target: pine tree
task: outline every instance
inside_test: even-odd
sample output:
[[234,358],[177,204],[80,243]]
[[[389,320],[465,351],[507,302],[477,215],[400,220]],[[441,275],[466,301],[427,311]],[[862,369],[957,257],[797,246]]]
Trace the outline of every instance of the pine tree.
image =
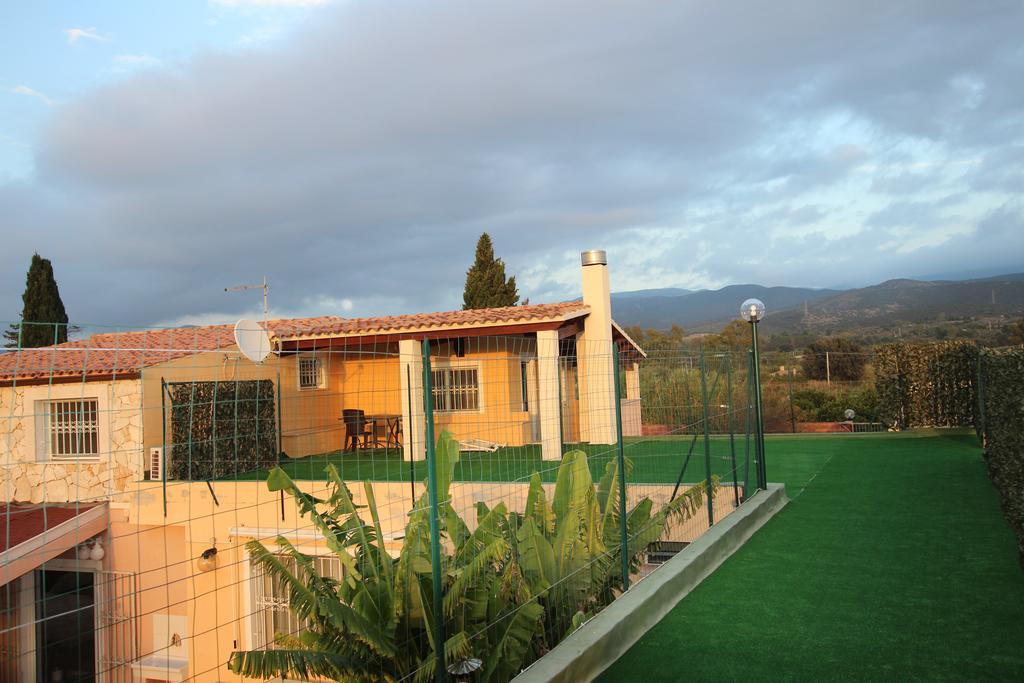
[[23,296],[23,307],[20,324],[12,324],[4,334],[7,347],[33,348],[66,342],[68,334],[68,317],[55,280],[51,262],[35,253],[26,276],[26,286]]
[[514,276],[506,280],[504,262],[500,259],[495,259],[492,242],[488,234],[483,232],[478,241],[474,263],[467,272],[465,281],[463,310],[512,306],[518,305],[519,297]]

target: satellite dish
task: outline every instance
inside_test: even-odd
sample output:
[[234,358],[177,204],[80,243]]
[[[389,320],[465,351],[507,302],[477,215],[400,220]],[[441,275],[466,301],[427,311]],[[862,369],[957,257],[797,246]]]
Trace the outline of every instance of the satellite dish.
[[234,326],[234,337],[240,352],[247,358],[256,363],[260,363],[271,353],[272,347],[270,338],[266,331],[259,322],[249,319],[240,319]]

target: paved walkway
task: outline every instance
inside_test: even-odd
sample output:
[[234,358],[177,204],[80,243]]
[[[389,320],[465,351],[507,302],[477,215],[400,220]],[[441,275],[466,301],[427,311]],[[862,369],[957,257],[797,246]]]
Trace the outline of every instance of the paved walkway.
[[1011,533],[1000,514],[997,495],[990,483],[973,434],[920,436],[904,435],[799,442],[818,451],[819,459],[804,459],[808,467],[792,467],[785,451],[795,440],[768,440],[769,480],[785,480],[793,501],[604,674],[602,681],[763,680],[897,680],[920,679],[971,680],[1024,680],[1024,577]]

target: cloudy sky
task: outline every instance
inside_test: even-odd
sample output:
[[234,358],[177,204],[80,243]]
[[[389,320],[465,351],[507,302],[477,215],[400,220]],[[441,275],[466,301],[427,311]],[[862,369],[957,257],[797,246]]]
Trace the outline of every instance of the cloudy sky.
[[477,235],[487,230],[525,295],[536,303],[578,295],[578,252],[601,247],[609,252],[613,289],[716,287],[748,281],[769,285],[858,286],[894,277],[1024,271],[1024,4],[1008,2],[634,2],[225,0],[154,3],[6,3],[0,33],[0,321],[17,318],[27,265],[34,250],[52,260],[72,322],[129,325],[232,320],[259,310],[259,293],[226,294],[223,287],[270,278],[272,315],[367,315],[457,308]]

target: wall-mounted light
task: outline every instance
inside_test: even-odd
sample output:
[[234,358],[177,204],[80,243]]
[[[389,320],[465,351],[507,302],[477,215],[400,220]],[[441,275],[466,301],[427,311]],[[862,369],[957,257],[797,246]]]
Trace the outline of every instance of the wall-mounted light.
[[217,550],[215,546],[215,539],[212,539],[212,543],[211,547],[203,551],[197,561],[197,568],[204,573],[215,569],[217,564]]
[[105,556],[105,551],[99,538],[95,538],[90,541],[85,541],[77,547],[76,554],[79,560],[86,560],[101,561]]
[[457,683],[467,682],[471,680],[474,673],[482,667],[482,660],[475,658],[467,658],[469,659],[460,660],[448,665],[447,670],[454,678]]

